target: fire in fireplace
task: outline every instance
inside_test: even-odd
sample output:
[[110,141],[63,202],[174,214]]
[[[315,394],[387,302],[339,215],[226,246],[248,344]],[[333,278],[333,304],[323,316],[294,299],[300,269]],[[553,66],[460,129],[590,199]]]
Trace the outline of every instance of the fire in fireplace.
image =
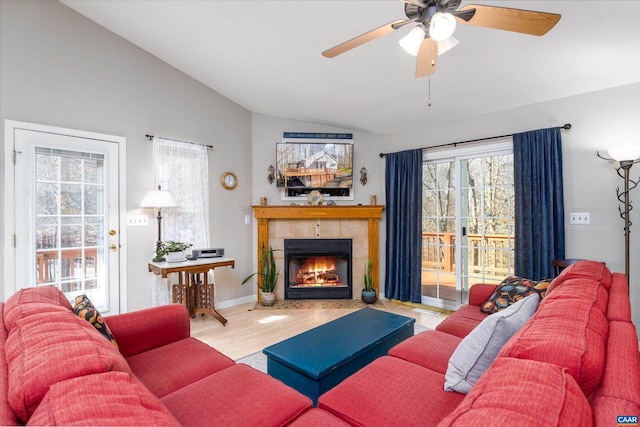
[[285,299],[352,299],[351,268],[351,260],[352,244],[351,239],[285,239],[284,243],[285,257]]

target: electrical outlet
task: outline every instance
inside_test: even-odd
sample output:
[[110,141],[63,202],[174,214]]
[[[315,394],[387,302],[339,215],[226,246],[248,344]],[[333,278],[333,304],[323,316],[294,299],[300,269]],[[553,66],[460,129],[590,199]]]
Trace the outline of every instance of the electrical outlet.
[[147,226],[148,224],[148,216],[144,215],[128,215],[127,218],[127,226]]
[[249,224],[251,224],[251,216],[249,215],[245,215],[244,218],[244,223],[248,225]]
[[586,212],[581,212],[583,213],[570,213],[570,218],[569,223],[571,224],[584,225],[590,224],[590,213]]

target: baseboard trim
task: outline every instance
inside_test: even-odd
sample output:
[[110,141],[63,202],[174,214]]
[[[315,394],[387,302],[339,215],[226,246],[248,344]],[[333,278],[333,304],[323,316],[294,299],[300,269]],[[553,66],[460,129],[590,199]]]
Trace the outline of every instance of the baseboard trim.
[[256,303],[257,299],[256,295],[250,295],[245,297],[224,301],[216,303],[216,309],[223,309],[228,308],[247,303]]

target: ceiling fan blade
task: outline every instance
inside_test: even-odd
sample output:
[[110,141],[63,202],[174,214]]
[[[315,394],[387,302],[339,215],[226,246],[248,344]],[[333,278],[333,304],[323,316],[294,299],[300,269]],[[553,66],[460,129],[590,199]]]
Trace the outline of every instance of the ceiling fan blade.
[[466,24],[521,33],[532,35],[541,36],[545,34],[554,27],[562,16],[558,14],[493,6],[475,5],[467,5],[460,9],[463,11],[475,9],[475,13],[469,22],[459,21]]
[[360,35],[347,41],[333,47],[323,52],[322,55],[328,58],[332,58],[347,51],[387,34],[395,30],[394,25],[398,25],[406,22],[406,20],[397,20]]
[[438,49],[437,42],[430,38],[425,38],[422,42],[418,51],[416,69],[416,78],[424,77],[434,73],[436,71],[437,51]]

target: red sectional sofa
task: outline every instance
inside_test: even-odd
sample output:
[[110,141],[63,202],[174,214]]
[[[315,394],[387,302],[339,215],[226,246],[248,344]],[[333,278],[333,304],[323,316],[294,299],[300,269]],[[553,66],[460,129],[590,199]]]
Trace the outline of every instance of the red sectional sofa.
[[397,345],[389,352],[320,397],[318,408],[312,408],[310,399],[271,377],[245,365],[237,364],[211,347],[190,337],[189,315],[182,305],[168,305],[106,318],[118,346],[118,350],[89,323],[73,314],[70,304],[56,288],[45,287],[20,290],[0,307],[0,425],[104,425],[329,426],[458,426],[517,425],[521,426],[572,425],[615,425],[617,416],[640,416],[640,379],[637,336],[631,317],[626,276],[612,273],[601,263],[581,261],[566,269],[549,287],[535,314],[507,341],[492,364],[466,395],[443,390],[449,359],[464,338],[487,317],[478,307],[493,293],[495,285],[473,285],[469,304],[447,318],[436,330],[423,332]]
[[189,315],[184,306],[176,304],[108,317],[106,321],[117,342],[119,351],[88,322],[74,314],[71,306],[62,293],[53,287],[22,289],[0,307],[0,425],[149,425],[281,426],[297,419],[299,425],[345,425],[342,421],[312,406],[311,400],[277,380],[244,364],[238,364],[209,346],[191,337]]
[[638,338],[632,322],[626,275],[610,272],[602,262],[580,261],[564,270],[560,276],[552,281],[536,312],[504,345],[493,362],[467,394],[444,391],[445,376],[450,358],[460,343],[487,315],[480,311],[480,306],[495,291],[496,285],[478,284],[470,289],[470,303],[451,315],[434,330],[421,333],[392,348],[387,356],[378,359],[320,397],[318,407],[354,426],[478,426],[501,425],[536,426],[617,426],[617,416],[640,416],[640,380]]

